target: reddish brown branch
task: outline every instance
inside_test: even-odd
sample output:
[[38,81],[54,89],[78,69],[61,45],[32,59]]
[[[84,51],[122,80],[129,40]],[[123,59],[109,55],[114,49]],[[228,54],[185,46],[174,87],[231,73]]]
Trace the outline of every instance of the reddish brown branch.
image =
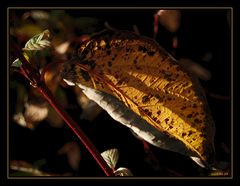
[[62,118],[76,135],[81,141],[92,155],[97,162],[104,171],[107,176],[113,176],[113,173],[111,168],[107,165],[105,161],[100,154],[93,144],[92,144],[88,138],[80,128],[78,124],[71,118],[59,103],[57,100],[52,94],[44,83],[38,87],[38,89],[50,104]]
[[105,173],[108,176],[114,176],[113,170],[110,168],[96,148],[86,135],[84,133],[79,126],[68,114],[63,108],[56,98],[53,95],[46,85],[44,81],[41,77],[38,71],[31,66],[31,65],[19,51],[18,52],[19,58],[22,63],[22,65],[20,68],[26,78],[30,81],[32,85],[38,89],[39,91],[56,111],[65,122],[81,141],[85,146]]

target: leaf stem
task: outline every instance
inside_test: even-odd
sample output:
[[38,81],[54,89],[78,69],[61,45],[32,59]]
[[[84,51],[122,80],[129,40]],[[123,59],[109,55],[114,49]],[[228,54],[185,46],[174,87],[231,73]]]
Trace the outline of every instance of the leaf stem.
[[18,52],[19,58],[22,63],[21,70],[26,78],[30,81],[32,85],[38,89],[38,90],[45,98],[56,111],[69,127],[75,134],[85,146],[99,165],[108,177],[109,176],[114,176],[113,170],[110,168],[96,148],[90,140],[84,133],[79,126],[64,109],[48,88],[45,83],[43,79],[41,77],[38,71],[36,71],[20,52],[19,50]]
[[112,170],[107,164],[98,151],[89,139],[80,128],[78,124],[71,118],[59,103],[55,97],[52,94],[48,88],[45,83],[42,83],[38,88],[38,89],[50,104],[62,118],[75,134],[81,141],[88,150],[92,155],[97,162],[103,170],[107,176],[113,176],[113,174]]

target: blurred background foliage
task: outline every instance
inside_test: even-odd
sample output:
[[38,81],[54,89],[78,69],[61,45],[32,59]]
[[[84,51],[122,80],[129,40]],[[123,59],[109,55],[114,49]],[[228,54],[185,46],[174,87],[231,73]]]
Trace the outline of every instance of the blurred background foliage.
[[[180,62],[193,73],[198,76],[206,93],[216,126],[216,134],[215,141],[218,161],[230,162],[231,154],[231,40],[230,10],[187,9],[174,10],[140,9],[67,9],[63,10],[43,9],[30,10],[26,9],[9,9],[9,41],[10,45],[9,66],[17,57],[15,52],[16,47],[23,48],[26,42],[33,36],[47,29],[51,32],[51,48],[38,53],[33,59],[35,65],[41,72],[48,63],[71,59],[76,52],[82,42],[89,39],[91,35],[104,29],[111,29],[130,30],[154,39]],[[10,176],[105,176],[101,170],[85,148],[68,128],[59,116],[19,72],[11,67],[10,72],[9,97],[10,107],[9,130],[10,166]],[[68,112],[81,127],[101,152],[111,148],[118,148],[120,156],[118,164],[130,169],[134,176],[206,176],[210,175],[217,176],[229,176],[230,167],[225,173],[218,172],[210,172],[199,167],[187,157],[151,146],[149,150],[142,141],[134,137],[129,130],[109,117],[107,113],[90,100],[76,87],[68,87],[59,76],[59,69],[56,65],[46,71],[45,78],[47,85]]]

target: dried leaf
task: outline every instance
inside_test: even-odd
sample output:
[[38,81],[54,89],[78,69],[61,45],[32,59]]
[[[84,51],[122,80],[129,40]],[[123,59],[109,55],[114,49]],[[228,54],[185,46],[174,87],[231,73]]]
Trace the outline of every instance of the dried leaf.
[[124,103],[119,100],[115,97],[109,94],[86,87],[82,85],[78,85],[83,89],[83,91],[89,98],[89,99],[93,100],[98,104],[104,109],[105,109],[112,118],[126,126],[130,128],[137,136],[158,147],[176,152],[182,153],[182,154],[190,156],[195,155],[189,151],[181,141],[174,138],[169,138],[169,135],[166,134],[158,130],[147,122],[147,121],[142,118],[133,111],[124,105]]
[[19,172],[12,173],[10,176],[72,176],[68,174],[60,175],[57,174],[44,172],[40,170],[35,166],[25,161],[21,160],[10,160],[10,169],[17,171]]
[[64,144],[64,145],[58,152],[59,155],[66,154],[68,159],[68,162],[71,168],[76,171],[79,169],[79,165],[81,158],[81,154],[79,145],[75,142],[71,142]]
[[24,115],[23,117],[23,113],[20,112],[20,113],[15,114],[13,118],[14,121],[18,124],[23,127],[29,128],[26,121],[25,120]]
[[38,104],[38,105],[36,104],[26,103],[25,108],[24,117],[27,122],[32,123],[39,122],[45,119],[48,115],[48,107],[47,105],[43,103],[44,104]]
[[121,167],[119,168],[115,171],[114,172],[115,176],[133,176],[132,172],[128,169],[126,168]]
[[181,14],[179,10],[159,10],[157,13],[157,14],[159,17],[159,21],[168,31],[172,32],[176,32],[178,29],[180,25],[180,20]]
[[102,156],[105,161],[107,162],[108,166],[114,170],[119,157],[119,153],[117,149],[115,147],[114,149],[110,149],[101,153]]
[[[195,157],[199,157],[203,162],[211,164],[214,158],[214,146],[213,142],[215,130],[214,125],[206,99],[199,82],[196,78],[192,76],[180,65],[163,49],[154,41],[145,37],[126,31],[105,31],[94,37],[81,46],[79,53],[79,63],[74,65],[70,64],[66,65],[62,73],[63,77],[69,82],[76,85],[91,88],[115,97],[136,114],[144,120],[158,132],[164,135],[162,144],[173,139],[182,142],[188,151],[193,153]],[[174,142],[170,148],[174,149]]]
[[67,50],[70,44],[70,43],[71,42],[67,41],[65,42],[64,42],[55,47],[55,49],[57,52],[57,53],[61,54],[65,54],[65,53]]
[[41,171],[36,167],[29,163],[21,160],[17,161],[18,160],[11,160],[10,163],[10,168],[13,170],[21,171],[22,172],[29,173],[31,177],[32,176],[51,176],[50,174],[46,173],[45,173]]

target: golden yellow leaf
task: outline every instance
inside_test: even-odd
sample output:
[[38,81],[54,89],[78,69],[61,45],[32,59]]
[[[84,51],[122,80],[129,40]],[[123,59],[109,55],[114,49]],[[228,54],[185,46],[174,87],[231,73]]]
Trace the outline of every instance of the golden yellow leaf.
[[65,74],[64,78],[76,84],[80,84],[107,93],[116,97],[126,105],[130,109],[159,131],[165,133],[171,138],[177,139],[184,143],[186,147],[198,157],[205,162],[212,162],[214,157],[214,134],[215,132],[214,123],[210,114],[206,99],[197,78],[192,76],[172,57],[154,41],[148,38],[126,31],[105,31],[94,37],[82,45],[79,51],[79,58],[77,63],[65,67]]

